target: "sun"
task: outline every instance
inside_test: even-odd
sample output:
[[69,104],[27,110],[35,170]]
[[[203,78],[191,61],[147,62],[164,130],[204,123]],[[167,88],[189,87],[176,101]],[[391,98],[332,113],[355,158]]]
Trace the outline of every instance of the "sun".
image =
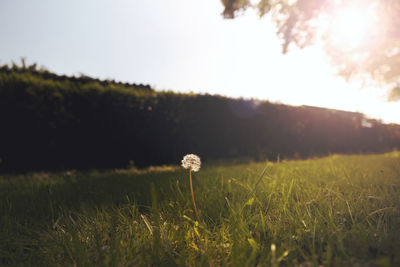
[[333,46],[342,50],[352,50],[357,49],[367,44],[379,30],[379,18],[376,4],[367,4],[367,2],[360,1],[358,4],[343,6],[334,10],[330,21],[328,33],[328,40]]

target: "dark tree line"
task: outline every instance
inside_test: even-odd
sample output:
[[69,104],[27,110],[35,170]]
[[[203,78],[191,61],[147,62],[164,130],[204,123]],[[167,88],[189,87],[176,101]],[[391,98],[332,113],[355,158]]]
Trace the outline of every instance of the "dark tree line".
[[177,163],[186,153],[196,153],[206,160],[242,158],[258,160],[282,158],[316,156],[332,153],[382,152],[400,147],[400,125],[383,124],[375,120],[366,120],[362,114],[306,106],[296,107],[278,104],[208,95],[180,94],[169,92],[156,92],[147,86],[98,80],[86,77],[71,77],[61,76],[27,67],[3,66],[0,71],[0,172],[42,170],[105,168],[125,168],[131,160],[139,167],[162,164]]

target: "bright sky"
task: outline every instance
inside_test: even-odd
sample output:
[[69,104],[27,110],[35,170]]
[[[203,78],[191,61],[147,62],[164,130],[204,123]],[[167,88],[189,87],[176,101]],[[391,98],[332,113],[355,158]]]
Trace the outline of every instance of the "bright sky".
[[126,82],[150,84],[158,90],[170,90],[182,92],[210,93],[235,97],[257,98],[294,105],[310,105],[362,112],[372,117],[381,119],[386,122],[400,122],[400,104],[395,102],[389,103],[385,101],[385,91],[371,88],[360,89],[357,83],[349,84],[334,75],[334,70],[326,61],[322,50],[314,47],[290,52],[288,55],[282,55],[279,41],[276,37],[274,28],[267,18],[261,20],[251,11],[234,20],[224,20],[221,15],[223,8],[219,0],[67,0],[0,0],[0,65],[14,61],[19,62],[20,57],[26,57],[28,65],[35,62],[58,74],[77,75],[81,73],[94,77],[104,79],[108,78]]

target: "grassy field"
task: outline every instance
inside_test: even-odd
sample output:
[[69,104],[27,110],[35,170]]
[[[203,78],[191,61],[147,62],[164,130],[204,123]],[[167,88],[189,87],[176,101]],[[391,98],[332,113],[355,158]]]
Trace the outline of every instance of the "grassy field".
[[326,158],[297,161],[254,163],[239,165],[211,166],[204,165],[200,171],[194,174],[194,190],[201,221],[196,222],[191,200],[188,171],[178,167],[163,167],[144,170],[128,170],[50,173],[38,173],[11,176],[3,175],[0,180],[0,264],[7,266],[23,265],[50,266],[227,266],[400,266],[400,152],[378,155],[358,155],[350,156],[334,155]]

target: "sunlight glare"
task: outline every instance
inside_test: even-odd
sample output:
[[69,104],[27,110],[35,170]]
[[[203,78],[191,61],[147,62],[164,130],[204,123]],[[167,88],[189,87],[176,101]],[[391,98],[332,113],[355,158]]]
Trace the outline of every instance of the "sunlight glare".
[[330,27],[329,38],[332,44],[336,47],[338,47],[343,50],[350,50],[358,48],[367,43],[369,37],[378,31],[378,15],[376,11],[377,6],[372,4],[368,5],[364,5],[360,2],[359,4],[338,9],[334,12]]

